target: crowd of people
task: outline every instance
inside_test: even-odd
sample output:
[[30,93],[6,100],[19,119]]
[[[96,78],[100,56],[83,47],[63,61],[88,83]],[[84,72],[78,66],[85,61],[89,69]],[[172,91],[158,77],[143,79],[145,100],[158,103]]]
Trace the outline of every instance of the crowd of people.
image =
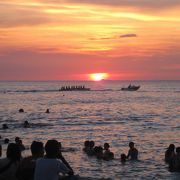
[[[114,154],[115,153],[111,152],[109,143],[104,143],[103,147],[101,146],[95,146],[95,142],[93,141],[88,141],[88,140],[84,142],[84,146],[83,151],[89,156],[94,156],[98,159],[109,160],[113,160],[114,158]],[[121,155],[121,162],[125,162],[128,159],[133,160],[137,160],[138,158],[138,151],[134,146],[134,142],[130,142],[129,145],[129,150],[127,155],[126,156],[123,152]]]
[[[60,177],[59,174],[63,175],[61,179],[67,179],[71,180],[75,179],[74,173],[73,170],[69,164],[63,156],[61,152],[61,143],[55,140],[48,140],[44,147],[43,142],[33,141],[30,148],[31,150],[31,156],[26,157],[22,159],[21,153],[24,149],[24,147],[19,137],[15,137],[15,143],[9,143],[7,149],[5,158],[0,159],[0,179],[3,180],[53,180],[59,180]],[[0,155],[2,155],[2,147],[0,144]],[[44,155],[44,151],[45,149],[45,153]]]
[[[45,145],[41,142],[37,141],[33,141],[30,147],[31,155],[27,157],[22,158],[21,152],[25,150],[25,147],[22,142],[21,138],[16,137],[14,142],[8,144],[6,153],[6,157],[0,159],[0,179],[3,180],[60,180],[58,179],[67,180],[71,180],[82,179],[78,176],[75,176],[72,168],[63,156],[62,153],[62,147],[61,143],[56,140],[52,139],[47,141]],[[114,154],[115,153],[111,152],[109,143],[105,142],[103,146],[95,146],[95,142],[87,140],[84,143],[83,151],[89,156],[93,156],[99,159],[108,161],[114,159]],[[175,144],[170,144],[168,148],[165,153],[165,160],[169,165],[170,170],[180,172],[180,147],[175,148]],[[129,142],[129,150],[127,154],[121,154],[121,162],[124,163],[128,160],[138,160],[138,150],[134,147],[134,142]],[[2,155],[2,147],[0,144],[0,158]]]

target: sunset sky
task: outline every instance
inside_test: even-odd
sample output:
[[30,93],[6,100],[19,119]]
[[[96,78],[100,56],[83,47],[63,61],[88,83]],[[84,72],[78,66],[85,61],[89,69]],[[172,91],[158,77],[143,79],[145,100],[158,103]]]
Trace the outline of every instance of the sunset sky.
[[81,0],[0,0],[0,80],[89,80],[88,74],[97,73],[108,73],[108,79],[119,80],[180,80],[180,0]]

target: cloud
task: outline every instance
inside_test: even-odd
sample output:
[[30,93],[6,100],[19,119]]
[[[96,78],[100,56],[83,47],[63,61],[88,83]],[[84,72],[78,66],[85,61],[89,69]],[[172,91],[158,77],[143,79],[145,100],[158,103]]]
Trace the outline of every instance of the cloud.
[[96,41],[103,40],[109,40],[122,38],[126,38],[137,37],[137,35],[135,34],[124,34],[119,36],[105,37],[101,37],[97,38],[93,37],[88,38],[88,40]]
[[123,34],[125,35],[120,35],[120,38],[126,38],[133,37],[137,37],[137,35],[135,34]]
[[139,7],[153,8],[155,9],[164,8],[168,7],[167,8],[171,7],[180,6],[180,1],[178,0],[161,0],[155,1],[151,0],[145,1],[147,0],[65,0],[67,1],[59,0],[39,0],[39,2],[52,3],[61,4],[59,3],[66,2],[72,3],[85,4],[92,4],[103,5],[120,6],[128,6]]
[[97,41],[101,40],[105,40],[118,39],[115,37],[103,37],[97,38],[92,37],[88,38],[88,40]]
[[5,4],[7,3],[1,4],[0,2],[0,27],[10,27],[19,26],[36,25],[46,23],[50,21],[48,18],[48,16],[44,13],[37,7],[33,7],[21,5],[11,4]]

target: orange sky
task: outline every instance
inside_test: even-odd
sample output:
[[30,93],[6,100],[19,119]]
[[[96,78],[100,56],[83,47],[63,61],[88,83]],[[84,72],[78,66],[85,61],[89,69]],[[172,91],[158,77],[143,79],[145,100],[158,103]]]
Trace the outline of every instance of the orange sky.
[[66,0],[0,0],[0,80],[88,80],[87,74],[94,73],[109,73],[108,79],[130,80],[141,79],[139,80],[180,79],[180,0],[157,0],[159,1],[129,0]]

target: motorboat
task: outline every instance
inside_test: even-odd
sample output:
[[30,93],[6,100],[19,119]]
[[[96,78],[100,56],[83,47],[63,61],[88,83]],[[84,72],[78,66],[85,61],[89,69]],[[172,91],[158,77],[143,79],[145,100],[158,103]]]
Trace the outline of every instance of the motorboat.
[[128,87],[122,88],[120,89],[123,91],[136,91],[141,87],[139,86],[131,85],[131,83]]

